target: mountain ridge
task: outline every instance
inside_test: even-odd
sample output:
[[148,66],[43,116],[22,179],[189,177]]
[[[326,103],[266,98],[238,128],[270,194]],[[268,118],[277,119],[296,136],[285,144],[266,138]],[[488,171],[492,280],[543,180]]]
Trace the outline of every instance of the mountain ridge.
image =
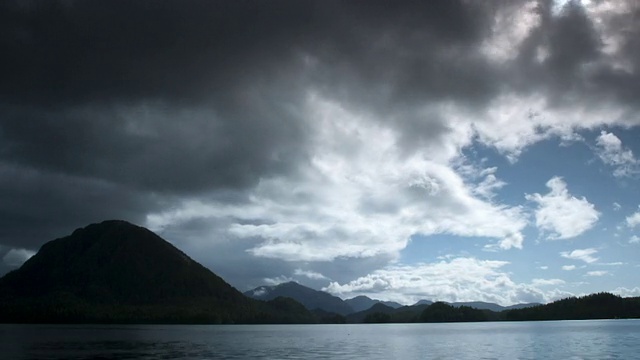
[[342,299],[325,292],[307,287],[296,282],[291,281],[272,286],[261,286],[245,292],[244,295],[257,300],[270,300],[278,296],[289,297],[301,303],[309,310],[319,309],[331,313],[335,313],[341,315],[346,315],[355,311]]
[[[425,305],[431,305],[435,302],[428,300],[420,300],[412,305],[403,305],[397,302],[372,299],[367,296],[361,295],[352,298],[342,299],[327,292],[311,288],[294,281],[290,281],[276,285],[263,285],[244,292],[244,295],[259,300],[269,300],[279,296],[289,297],[303,304],[309,310],[319,309],[327,312],[331,312],[342,315],[348,315],[365,311],[378,304],[383,304],[393,309],[408,308]],[[538,303],[522,303],[505,306],[493,303],[479,301],[457,302],[453,302],[439,301],[454,307],[458,307],[465,306],[481,310],[489,310],[497,312],[514,309],[518,309],[541,305]],[[349,309],[340,304],[341,300],[352,309]]]

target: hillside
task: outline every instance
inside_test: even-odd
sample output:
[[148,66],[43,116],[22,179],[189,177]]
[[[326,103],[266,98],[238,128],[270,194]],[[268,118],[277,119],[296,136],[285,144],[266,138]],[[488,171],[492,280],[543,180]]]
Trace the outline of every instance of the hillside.
[[[19,268],[0,278],[0,322],[175,322],[188,323],[279,322],[279,316],[284,315],[278,307],[248,299],[218,276],[149,230],[123,221],[111,220],[78,229],[68,236],[51,241],[43,245],[39,251]],[[298,313],[306,321],[310,321],[311,313]]]
[[43,245],[38,253],[30,259],[19,269],[8,274],[1,280],[0,285],[8,286],[16,296],[35,296],[58,292],[66,292],[85,299],[104,303],[117,302],[132,304],[139,304],[163,302],[196,297],[207,297],[221,301],[244,302],[242,295],[219,277],[149,230],[121,221],[106,221],[76,230],[69,236],[49,242]]

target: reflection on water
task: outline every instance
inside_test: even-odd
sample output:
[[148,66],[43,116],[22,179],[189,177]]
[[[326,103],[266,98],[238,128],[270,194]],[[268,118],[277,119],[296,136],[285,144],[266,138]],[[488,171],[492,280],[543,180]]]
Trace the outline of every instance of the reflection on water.
[[182,326],[18,325],[0,325],[0,357],[8,359],[180,359],[310,359],[425,359],[529,359],[552,358],[575,359],[626,359],[636,357],[640,346],[640,321],[628,320],[524,322],[434,324],[327,325],[270,325]]

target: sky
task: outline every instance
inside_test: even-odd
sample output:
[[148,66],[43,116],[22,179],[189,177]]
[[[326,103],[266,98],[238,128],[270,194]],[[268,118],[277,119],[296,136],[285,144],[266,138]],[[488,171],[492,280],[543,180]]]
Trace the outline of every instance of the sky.
[[149,228],[242,291],[291,280],[345,298],[361,295],[408,304],[421,300],[486,301],[506,305],[524,302],[545,302],[607,290],[623,296],[640,296],[640,3],[635,0],[558,0],[310,1],[36,1],[9,0],[0,2],[0,261],[0,275],[18,267],[48,241],[70,234],[74,229],[109,219],[122,219]]

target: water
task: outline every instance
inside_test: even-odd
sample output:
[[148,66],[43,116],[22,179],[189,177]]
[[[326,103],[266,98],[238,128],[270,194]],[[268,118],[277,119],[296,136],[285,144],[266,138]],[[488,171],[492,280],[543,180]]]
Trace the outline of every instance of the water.
[[271,325],[173,326],[149,325],[0,325],[0,359],[249,359],[471,359],[635,359],[640,352],[640,320],[600,320],[594,321],[461,323],[445,324]]

